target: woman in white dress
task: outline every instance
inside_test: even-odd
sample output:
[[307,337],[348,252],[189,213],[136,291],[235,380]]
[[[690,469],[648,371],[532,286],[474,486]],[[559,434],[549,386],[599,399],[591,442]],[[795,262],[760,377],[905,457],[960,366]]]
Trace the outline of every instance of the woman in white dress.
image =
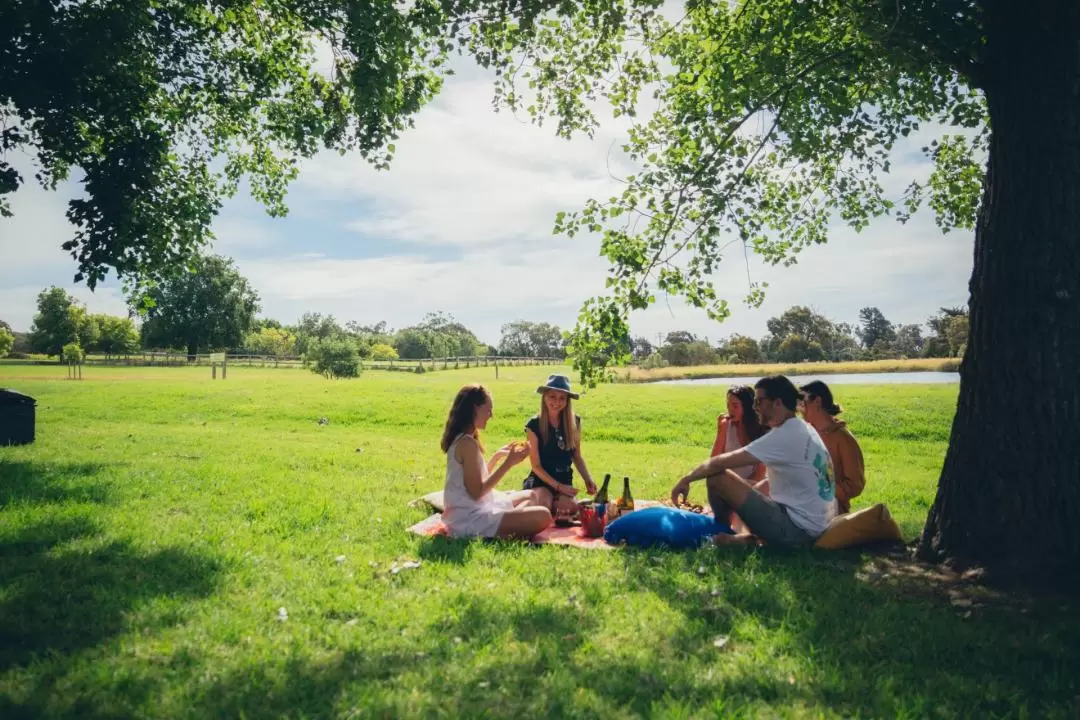
[[462,388],[455,398],[446,422],[440,446],[447,456],[443,519],[452,537],[531,537],[548,527],[553,520],[548,508],[536,504],[537,498],[532,490],[504,493],[494,489],[509,469],[529,456],[529,446],[524,443],[511,443],[495,452],[489,461],[485,462],[479,434],[493,414],[493,403],[490,393],[481,385],[471,384]]

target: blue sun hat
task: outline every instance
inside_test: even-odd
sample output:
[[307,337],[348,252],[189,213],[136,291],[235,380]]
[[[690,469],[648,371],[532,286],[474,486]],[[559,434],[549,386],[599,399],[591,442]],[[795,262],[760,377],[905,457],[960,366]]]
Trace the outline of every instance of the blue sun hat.
[[542,394],[548,390],[553,390],[565,393],[572,399],[579,399],[580,395],[572,391],[570,381],[567,376],[559,374],[551,374],[548,378],[545,384],[537,387],[537,393]]

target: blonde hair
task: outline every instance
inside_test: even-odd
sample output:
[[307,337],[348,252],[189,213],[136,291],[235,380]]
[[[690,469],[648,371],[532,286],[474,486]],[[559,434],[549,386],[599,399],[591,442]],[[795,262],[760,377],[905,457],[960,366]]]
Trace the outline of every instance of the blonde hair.
[[[564,432],[566,450],[574,450],[580,442],[580,427],[576,420],[572,406],[572,399],[566,394],[566,404],[561,413],[560,424]],[[551,392],[560,392],[555,390],[546,390],[541,396],[540,411],[538,415],[541,446],[546,445],[548,441],[550,422],[545,401],[546,393]]]
[[449,411],[440,445],[443,452],[447,452],[454,441],[460,434],[468,433],[475,439],[482,454],[484,450],[479,437],[479,433],[474,424],[476,408],[485,404],[490,398],[490,394],[484,386],[477,384],[469,384],[461,388],[457,394]]

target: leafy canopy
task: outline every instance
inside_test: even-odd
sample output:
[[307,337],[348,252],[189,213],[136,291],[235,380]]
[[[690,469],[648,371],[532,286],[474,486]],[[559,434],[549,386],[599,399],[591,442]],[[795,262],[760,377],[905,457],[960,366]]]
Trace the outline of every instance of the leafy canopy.
[[[660,291],[681,297],[719,321],[729,315],[728,299],[719,296],[710,277],[727,250],[756,253],[772,264],[792,264],[804,248],[827,240],[829,223],[839,220],[860,231],[874,218],[889,214],[904,222],[923,205],[930,205],[942,230],[974,227],[988,136],[984,98],[978,88],[982,33],[978,6],[968,0],[898,2],[853,0],[746,0],[742,2],[686,2],[680,17],[668,19],[654,1],[582,3],[564,17],[545,19],[541,33],[502,33],[521,56],[513,71],[500,74],[499,97],[513,107],[525,106],[535,119],[557,118],[559,133],[592,132],[598,121],[595,108],[605,101],[617,115],[636,115],[641,96],[651,92],[656,112],[634,123],[623,150],[638,167],[614,197],[592,200],[578,211],[558,214],[555,232],[602,234],[601,252],[611,263],[606,296],[586,303],[571,341],[577,367],[588,376],[602,375],[602,347],[625,332],[629,311],[646,308]],[[947,128],[924,150],[935,167],[929,178],[902,178],[905,191],[889,194],[883,181],[896,142],[930,123]],[[746,302],[760,305],[765,287],[748,279]]]
[[[834,219],[860,230],[882,214],[903,220],[927,204],[943,230],[973,226],[988,134],[985,103],[979,87],[984,30],[975,0],[687,0],[673,17],[663,0],[340,0],[328,3],[311,0],[134,0],[126,3],[22,1],[0,5],[0,158],[10,149],[33,151],[38,160],[37,182],[51,188],[78,169],[86,195],[71,201],[68,213],[77,233],[66,245],[91,288],[112,268],[122,275],[164,274],[190,260],[209,237],[208,227],[221,202],[245,181],[273,215],[285,212],[284,194],[300,160],[322,147],[356,151],[380,168],[390,161],[394,140],[438,89],[452,51],[468,54],[496,73],[495,102],[556,123],[558,134],[592,133],[605,103],[618,116],[636,117],[645,98],[656,107],[634,123],[623,149],[639,170],[622,180],[622,191],[556,217],[556,232],[601,234],[601,253],[611,262],[606,296],[586,302],[569,343],[578,368],[591,381],[629,353],[627,316],[655,301],[657,291],[682,297],[720,321],[731,311],[710,280],[725,251],[755,252],[771,263],[793,263],[804,248],[824,241]],[[946,128],[925,150],[935,165],[929,178],[903,178],[901,192],[888,192],[883,181],[895,143],[930,122]],[[0,159],[0,204],[26,180],[4,159]],[[748,279],[746,302],[761,303],[765,286]],[[327,68],[315,68],[317,51],[333,60]]]
[[[37,156],[36,181],[51,189],[77,171],[86,195],[71,201],[67,213],[77,232],[64,246],[78,263],[77,278],[94,287],[112,267],[121,275],[161,274],[186,261],[210,238],[208,227],[223,198],[236,193],[243,177],[272,214],[283,214],[286,185],[297,173],[297,161],[322,147],[356,151],[378,166],[385,166],[393,152],[392,141],[441,84],[436,70],[444,60],[443,14],[433,2],[274,0],[128,0],[124,2],[54,2],[50,0],[19,0],[0,4],[0,214],[11,213],[5,197],[26,181],[4,156],[13,149]],[[330,68],[317,66],[317,49],[333,59]]]

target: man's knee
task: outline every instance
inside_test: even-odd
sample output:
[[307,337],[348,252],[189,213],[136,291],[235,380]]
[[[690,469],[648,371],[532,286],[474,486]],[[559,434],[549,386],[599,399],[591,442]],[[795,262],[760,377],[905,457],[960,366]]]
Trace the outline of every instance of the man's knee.
[[741,482],[741,478],[731,470],[726,470],[721,473],[709,476],[706,480],[706,485],[709,490],[721,491],[731,488],[733,482],[737,484]]
[[749,484],[732,470],[725,470],[724,472],[708,477],[706,481],[707,489],[712,493],[717,494],[730,504],[741,504],[745,497],[746,493],[750,488]]

